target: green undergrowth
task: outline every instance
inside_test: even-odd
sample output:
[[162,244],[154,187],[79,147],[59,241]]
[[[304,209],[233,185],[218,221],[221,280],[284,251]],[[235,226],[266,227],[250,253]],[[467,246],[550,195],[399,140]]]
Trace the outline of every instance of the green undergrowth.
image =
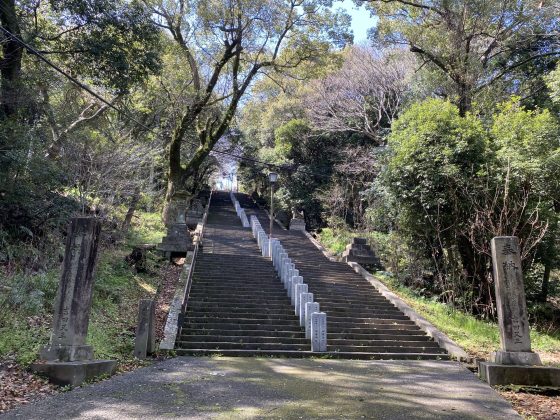
[[[470,354],[479,357],[488,357],[489,353],[499,348],[500,344],[498,327],[496,323],[482,320],[431,298],[423,297],[420,292],[407,287],[399,282],[394,274],[389,272],[376,272],[376,277],[414,309],[462,347]],[[324,228],[320,233],[319,240],[326,249],[337,255],[341,254],[353,237],[358,236],[365,237],[377,244],[379,254],[383,256],[385,250],[378,247],[388,246],[383,241],[388,239],[376,232],[361,234],[340,229]],[[554,329],[545,332],[531,329],[531,339],[533,351],[550,354],[543,357],[544,363],[560,364],[560,330]]]
[[[154,297],[158,287],[160,266],[162,262],[156,252],[147,252],[146,273],[137,273],[135,269],[129,266],[125,259],[135,245],[158,242],[163,234],[163,227],[158,214],[139,212],[134,219],[129,233],[118,244],[100,249],[97,266],[92,307],[87,343],[94,347],[96,358],[109,358],[124,361],[132,358],[138,303],[140,299]],[[48,344],[53,306],[60,274],[59,263],[50,268],[41,270],[21,270],[8,276],[0,272],[0,359],[11,358],[25,366],[33,362],[36,358],[40,348]],[[57,249],[57,254],[52,260],[58,259],[61,251]]]

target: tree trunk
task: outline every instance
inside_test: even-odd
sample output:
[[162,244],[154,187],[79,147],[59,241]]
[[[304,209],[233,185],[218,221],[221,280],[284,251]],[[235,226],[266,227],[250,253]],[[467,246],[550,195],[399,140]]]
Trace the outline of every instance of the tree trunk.
[[[0,62],[1,75],[0,94],[0,103],[2,110],[3,117],[7,118],[16,114],[19,108],[19,98],[21,97],[20,80],[21,66],[23,50],[21,45],[14,39],[6,34],[2,46],[3,58]],[[15,6],[15,0],[0,0],[0,22],[3,28],[15,36],[21,39],[21,34]]]
[[136,187],[132,197],[130,205],[126,215],[123,222],[122,227],[121,229],[125,232],[127,232],[131,224],[132,219],[138,203],[140,198],[140,188]]
[[546,262],[544,271],[542,284],[541,288],[541,292],[539,296],[539,302],[545,303],[547,300],[549,291],[549,287],[551,270],[551,264]]

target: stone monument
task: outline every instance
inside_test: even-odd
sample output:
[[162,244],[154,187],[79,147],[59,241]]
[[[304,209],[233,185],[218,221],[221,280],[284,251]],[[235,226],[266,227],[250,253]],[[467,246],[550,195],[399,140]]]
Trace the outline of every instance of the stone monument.
[[202,222],[204,215],[205,210],[203,200],[196,198],[192,200],[190,208],[186,212],[185,222],[190,230],[194,230],[198,224]]
[[116,361],[106,360],[93,360],[93,348],[86,344],[92,298],[96,260],[101,228],[101,224],[98,219],[87,217],[72,218],[68,231],[61,277],[54,306],[53,329],[49,345],[40,352],[40,361],[32,365],[32,371],[48,376],[52,382],[63,385],[78,385],[85,381],[103,374],[113,374],[116,367]]
[[366,238],[353,238],[351,243],[347,246],[345,251],[343,252],[342,257],[344,262],[355,262],[361,265],[368,267],[373,267],[381,269],[383,268],[381,263],[379,259],[368,244]]
[[289,230],[294,230],[305,231],[306,227],[304,218],[303,211],[297,211],[296,209],[292,209],[292,218],[290,221],[289,226]]
[[167,235],[162,239],[162,243],[158,245],[158,249],[164,253],[165,258],[170,258],[177,254],[182,256],[186,255],[187,251],[193,249],[193,243],[187,225],[186,220],[187,194],[178,192],[169,204],[169,208],[167,216]]
[[530,335],[518,237],[494,237],[491,242],[491,246],[498,318],[501,345],[501,349],[491,354],[489,362],[479,362],[479,376],[492,385],[505,385],[509,384],[526,385],[560,386],[560,369],[543,367],[539,356],[531,350]]

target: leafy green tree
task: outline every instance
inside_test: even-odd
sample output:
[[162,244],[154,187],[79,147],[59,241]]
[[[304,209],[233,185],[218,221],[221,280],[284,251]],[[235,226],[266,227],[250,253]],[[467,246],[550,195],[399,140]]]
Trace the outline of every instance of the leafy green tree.
[[449,102],[433,99],[411,106],[394,125],[389,139],[390,157],[383,175],[383,185],[389,190],[398,210],[396,228],[410,241],[410,245],[426,251],[432,262],[431,269],[435,272],[434,287],[448,299],[470,311],[491,315],[493,311],[493,289],[490,283],[490,241],[493,236],[516,235],[521,239],[523,260],[527,271],[535,261],[534,256],[542,262],[548,274],[543,273],[543,286],[546,290],[550,270],[557,262],[551,258],[557,229],[559,153],[558,138],[558,122],[552,114],[545,110],[528,110],[519,105],[518,97],[501,106],[487,128],[482,120],[470,113],[462,117],[458,108]]
[[4,118],[17,114],[25,105],[22,89],[26,87],[26,67],[23,61],[34,57],[22,54],[25,50],[15,37],[25,41],[34,48],[71,72],[92,79],[98,86],[103,86],[117,94],[121,94],[159,68],[159,53],[157,47],[160,36],[150,21],[145,7],[138,1],[81,0],[45,1],[32,2],[28,1],[2,0],[0,4],[0,17],[2,46],[0,96]]
[[[180,1],[144,0],[156,18],[156,23],[167,30],[181,49],[185,65],[189,67],[192,78],[193,97],[191,103],[182,109],[182,115],[170,137],[169,164],[169,178],[166,201],[170,202],[177,192],[186,190],[192,192],[197,186],[192,182],[201,164],[221,138],[226,135],[239,104],[253,82],[259,78],[290,71],[328,51],[331,40],[343,44],[349,40],[342,26],[349,21],[344,17],[331,13],[327,6],[333,2],[314,0],[293,0],[285,1],[255,0],[199,1],[188,2]],[[199,146],[184,166],[181,157],[181,151],[186,133],[193,132]]]

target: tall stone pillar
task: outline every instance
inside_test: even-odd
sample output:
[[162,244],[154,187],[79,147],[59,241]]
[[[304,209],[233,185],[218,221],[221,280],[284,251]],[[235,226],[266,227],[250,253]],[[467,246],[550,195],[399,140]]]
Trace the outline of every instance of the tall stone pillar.
[[66,247],[61,276],[54,308],[53,329],[49,345],[40,352],[41,362],[37,363],[32,366],[35,371],[46,374],[56,383],[64,384],[77,385],[85,380],[101,374],[112,373],[117,363],[113,361],[93,361],[93,348],[85,343],[88,329],[92,298],[96,260],[101,230],[101,224],[98,219],[87,217],[79,217],[71,220],[66,241]]
[[494,237],[491,242],[491,246],[496,295],[496,301],[501,344],[501,350],[492,353],[491,361],[499,364],[518,365],[541,365],[539,356],[531,351],[530,333],[519,247],[518,237]]
[[560,368],[542,367],[539,355],[531,351],[530,331],[529,327],[520,253],[519,241],[517,237],[494,237],[491,242],[491,247],[496,296],[496,301],[501,345],[501,349],[490,354],[490,362],[479,362],[479,376],[491,385],[533,385],[560,387]]
[[171,258],[175,254],[182,254],[186,255],[187,251],[193,248],[193,243],[188,229],[186,217],[187,209],[187,192],[177,192],[168,206],[167,221],[166,225],[167,229],[167,235],[162,239],[162,243],[158,245],[158,249],[163,252],[166,258]]

